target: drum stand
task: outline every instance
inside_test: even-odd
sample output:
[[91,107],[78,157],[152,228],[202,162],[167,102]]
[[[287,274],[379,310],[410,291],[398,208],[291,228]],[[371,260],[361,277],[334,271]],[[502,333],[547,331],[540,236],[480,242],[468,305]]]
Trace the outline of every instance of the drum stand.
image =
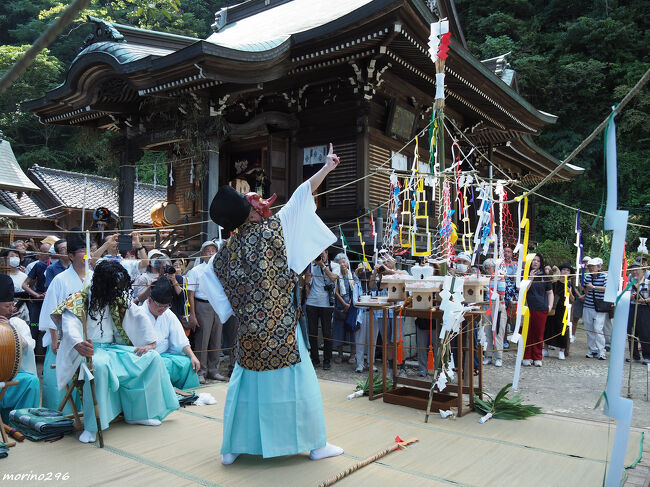
[[[5,425],[0,415],[0,429],[2,440],[6,445],[8,447],[12,447],[16,445],[15,441],[9,439],[5,430]],[[0,382],[0,402],[1,402],[5,394],[8,387],[17,385],[20,383],[17,381],[10,381],[8,382]]]

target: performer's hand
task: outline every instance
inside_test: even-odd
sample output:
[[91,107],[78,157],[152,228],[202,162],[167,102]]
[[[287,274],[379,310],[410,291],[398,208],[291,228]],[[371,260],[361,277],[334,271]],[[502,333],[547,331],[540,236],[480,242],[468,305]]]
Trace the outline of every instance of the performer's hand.
[[57,354],[59,345],[58,340],[51,343],[51,349],[52,353]]
[[151,350],[155,348],[150,344],[135,348],[134,352],[137,356],[141,356]]
[[74,346],[75,350],[82,356],[87,357],[92,357],[94,354],[94,348],[91,340],[87,340],[89,341],[84,341],[80,342]]
[[327,153],[325,167],[326,167],[328,171],[330,171],[334,169],[339,165],[340,161],[339,157],[335,154],[333,152],[333,147],[332,143],[330,143],[329,150],[328,155]]
[[198,372],[200,369],[200,361],[193,355],[191,358],[191,363],[192,369],[196,372]]

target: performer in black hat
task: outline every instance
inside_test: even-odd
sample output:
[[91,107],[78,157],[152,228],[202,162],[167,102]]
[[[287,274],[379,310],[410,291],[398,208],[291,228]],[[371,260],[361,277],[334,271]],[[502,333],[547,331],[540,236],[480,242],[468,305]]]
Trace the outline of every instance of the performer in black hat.
[[223,464],[230,464],[242,453],[272,457],[309,451],[312,460],[343,454],[343,449],[327,443],[321,395],[316,375],[303,338],[297,327],[299,309],[292,295],[299,275],[311,261],[337,239],[317,215],[313,194],[327,175],[340,163],[331,145],[324,167],[296,190],[285,206],[275,216],[270,209],[275,197],[265,200],[255,193],[243,195],[228,186],[221,187],[211,203],[210,212],[211,219],[232,235],[211,260],[200,284],[223,323],[234,313],[240,322],[235,349],[236,365],[230,380],[224,414],[223,439],[221,449]]
[[37,373],[34,354],[35,342],[31,335],[30,329],[23,319],[12,317],[14,309],[14,287],[13,280],[7,274],[0,274],[0,321],[9,325],[16,331],[20,339],[22,347],[22,358],[18,373],[13,380],[18,381],[18,385],[7,388],[0,404],[0,411],[3,421],[8,421],[9,412],[14,409],[29,408],[37,408],[40,404],[40,385]]

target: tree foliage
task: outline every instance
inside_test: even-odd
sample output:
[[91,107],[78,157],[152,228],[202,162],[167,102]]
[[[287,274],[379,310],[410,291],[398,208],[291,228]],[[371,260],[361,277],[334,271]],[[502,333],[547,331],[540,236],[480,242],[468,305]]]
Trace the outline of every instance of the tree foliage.
[[[35,116],[20,109],[21,102],[38,98],[64,81],[66,70],[79,52],[85,38],[93,28],[85,21],[88,15],[138,27],[205,39],[211,31],[210,25],[214,20],[214,14],[225,4],[224,0],[91,0],[89,5],[47,50],[41,52],[29,69],[0,97],[0,129],[6,139],[10,141],[19,162],[25,170],[34,164],[116,177],[118,172],[118,155],[115,149],[117,136],[113,133],[70,127],[41,124]],[[56,0],[5,0],[0,3],[0,74],[12,66],[51,22],[62,13],[69,3]],[[153,182],[153,163],[160,156],[146,154],[141,163],[140,182]],[[159,183],[167,180],[167,170],[162,163],[157,169],[157,179]]]
[[[556,124],[546,127],[537,143],[562,161],[609,114],[612,105],[624,97],[650,66],[650,2],[635,0],[626,3],[615,1],[588,1],[561,2],[557,0],[455,0],[470,50],[481,59],[512,52],[508,59],[516,71],[521,94],[537,108],[559,116]],[[634,223],[650,225],[650,178],[648,168],[650,125],[650,92],[647,86],[624,110],[617,120],[619,207],[629,209]],[[593,213],[598,213],[605,184],[602,135],[571,162],[585,168],[585,173],[569,183],[547,185],[540,191],[543,195]],[[553,240],[563,244],[574,241],[575,213],[538,197],[536,203],[537,240]],[[600,223],[595,230],[590,227],[594,218],[583,215],[581,221],[585,251],[603,254],[605,244]],[[648,235],[630,226],[627,246],[637,248],[639,235]]]

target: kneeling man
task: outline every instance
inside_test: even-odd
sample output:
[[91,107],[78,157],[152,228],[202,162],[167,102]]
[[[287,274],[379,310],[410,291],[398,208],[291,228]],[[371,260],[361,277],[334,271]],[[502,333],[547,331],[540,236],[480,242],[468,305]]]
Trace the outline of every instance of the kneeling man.
[[[62,320],[63,335],[56,361],[57,382],[59,389],[63,389],[76,373],[86,379],[83,388],[84,431],[78,439],[83,442],[94,442],[97,430],[88,370],[85,358],[92,358],[93,372],[102,431],[108,428],[109,422],[123,412],[126,423],[156,426],[171,412],[180,407],[162,359],[156,351],[156,334],[150,322],[137,314],[136,306],[131,303],[131,280],[127,271],[116,261],[102,261],[95,267],[90,290],[70,295],[52,314],[53,318]],[[84,321],[88,332],[84,337]]]
[[38,408],[40,403],[40,385],[37,373],[34,354],[35,342],[31,335],[30,328],[22,319],[12,316],[14,308],[14,285],[11,277],[5,274],[0,274],[0,320],[10,325],[17,333],[21,342],[22,350],[22,358],[18,372],[14,380],[20,383],[16,386],[8,387],[0,404],[0,410],[3,421],[7,421],[9,413],[12,409],[31,408]]
[[186,389],[199,387],[199,379],[197,373],[200,368],[200,362],[191,349],[189,341],[179,320],[174,313],[169,309],[174,295],[172,284],[166,276],[161,275],[150,289],[150,295],[145,302],[144,306],[140,307],[141,312],[151,324],[156,333],[156,350],[161,356],[169,373],[172,385],[180,389]]

